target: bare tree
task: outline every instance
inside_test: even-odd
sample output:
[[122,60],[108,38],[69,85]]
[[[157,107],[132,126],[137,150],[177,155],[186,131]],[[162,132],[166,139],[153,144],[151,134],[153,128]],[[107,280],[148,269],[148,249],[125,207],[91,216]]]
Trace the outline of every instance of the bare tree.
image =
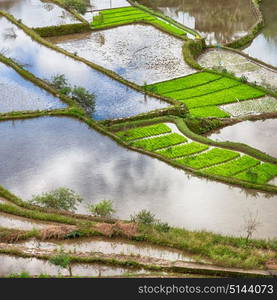
[[252,214],[254,213],[249,211],[248,212],[247,216],[244,217],[244,226],[243,228],[246,234],[246,238],[247,240],[251,238],[252,237],[254,232],[258,230],[257,229],[261,224],[258,220],[258,211],[256,211],[256,214]]

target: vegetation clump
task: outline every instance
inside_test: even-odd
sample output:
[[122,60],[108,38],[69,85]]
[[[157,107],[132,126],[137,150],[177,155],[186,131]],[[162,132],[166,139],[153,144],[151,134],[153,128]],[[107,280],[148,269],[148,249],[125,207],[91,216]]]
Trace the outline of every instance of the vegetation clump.
[[67,8],[70,9],[74,9],[78,12],[83,15],[86,13],[87,9],[87,5],[84,0],[62,0],[63,5]]
[[82,202],[83,199],[77,193],[70,189],[63,187],[61,187],[57,189],[50,192],[42,193],[41,195],[33,196],[31,200],[30,201],[31,204],[34,204],[48,208],[59,209],[70,211],[73,211],[77,209],[77,204]]
[[95,95],[87,90],[83,87],[77,86],[72,87],[69,83],[64,74],[57,74],[51,78],[50,84],[55,88],[62,94],[70,97],[76,100],[86,111],[90,113],[94,112],[95,108]]
[[107,217],[110,218],[115,211],[115,210],[113,207],[113,202],[110,200],[103,200],[99,202],[99,203],[91,205],[88,208],[89,212],[90,212],[95,216],[103,217]]

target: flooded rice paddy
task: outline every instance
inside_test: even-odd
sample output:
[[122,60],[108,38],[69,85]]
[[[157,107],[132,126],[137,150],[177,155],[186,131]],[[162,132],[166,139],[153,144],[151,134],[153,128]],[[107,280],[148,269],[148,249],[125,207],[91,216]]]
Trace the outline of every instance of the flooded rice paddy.
[[225,141],[230,140],[228,141],[239,142],[244,143],[260,150],[272,156],[277,157],[277,134],[276,129],[277,123],[277,119],[266,119],[268,120],[254,121],[246,121],[230,126],[224,128],[219,131],[219,133],[214,133],[209,137],[214,140]]
[[244,49],[244,52],[267,63],[277,67],[277,19],[276,15],[277,7],[277,0],[263,0],[261,4],[261,8],[265,21],[265,26],[261,33],[253,40],[249,46]]
[[0,164],[0,184],[25,200],[30,199],[34,193],[38,194],[63,186],[71,188],[82,195],[86,201],[78,207],[78,212],[87,213],[86,205],[105,199],[113,200],[117,216],[124,219],[129,219],[130,215],[143,209],[147,209],[154,213],[156,217],[172,225],[194,230],[205,230],[238,236],[245,235],[244,229],[245,219],[249,214],[258,211],[258,217],[261,224],[254,236],[260,238],[272,238],[277,237],[276,201],[277,197],[259,193],[251,193],[246,190],[192,176],[161,161],[121,147],[109,138],[102,135],[88,128],[84,123],[68,118],[45,117],[21,121],[9,121],[0,123],[0,154],[2,158]]
[[98,253],[107,254],[137,256],[153,258],[169,261],[181,261],[190,262],[194,261],[191,257],[185,256],[183,252],[164,247],[152,246],[142,243],[139,244],[135,242],[128,242],[118,239],[113,239],[112,241],[101,238],[95,238],[91,239],[83,239],[76,241],[67,240],[54,242],[44,242],[33,240],[21,243],[15,244],[13,245],[18,246],[22,246],[28,249],[38,249],[51,251],[55,251],[62,250],[66,252],[77,253]]
[[135,91],[97,71],[89,67],[83,63],[77,61],[53,50],[45,47],[32,40],[29,36],[5,19],[0,17],[0,44],[5,44],[5,55],[14,59],[39,78],[50,80],[54,76],[58,74],[64,74],[72,86],[82,86],[86,88],[91,92],[95,94],[96,100],[96,109],[93,118],[98,119],[107,119],[132,116],[141,113],[168,106],[166,103],[155,98],[149,97]]
[[13,15],[16,19],[20,19],[24,24],[30,27],[41,27],[57,25],[76,23],[81,22],[72,15],[69,12],[55,4],[48,1],[32,0],[0,0],[0,10],[4,10]]
[[249,82],[256,83],[265,87],[273,88],[277,89],[277,71],[263,66],[255,63],[249,60],[243,56],[237,53],[226,50],[210,49],[205,52],[199,57],[198,61],[200,65],[204,67],[209,68],[217,67],[224,68],[230,72],[234,73],[238,77],[245,76]]
[[[0,273],[1,277],[25,272],[32,276],[38,276],[42,274],[46,274],[50,276],[68,276],[69,274],[68,270],[51,264],[47,261],[35,258],[23,258],[0,254],[0,266],[1,264]],[[122,275],[131,271],[128,269],[116,267],[100,265],[98,264],[72,264],[72,272],[73,276],[88,276],[92,277],[113,276]]]
[[173,0],[169,1],[165,0],[158,0],[154,1],[148,0],[139,0],[138,2],[151,8],[161,12],[169,17],[173,18],[180,23],[196,30],[204,37],[205,37],[208,44],[224,44],[243,36],[245,36],[258,19],[249,0],[235,0],[231,1],[225,0]]
[[51,109],[60,108],[66,107],[66,105],[60,101],[60,100],[49,93],[23,78],[17,73],[12,68],[8,67],[2,63],[0,63],[0,112],[2,113],[14,111]]
[[162,32],[151,26],[139,25],[128,25],[112,29],[97,32],[65,36],[50,39],[50,41],[55,43],[60,47],[72,53],[77,52],[79,56],[83,57],[108,69],[110,69],[127,79],[140,85],[166,80],[187,75],[196,72],[184,62],[182,51],[183,41]]

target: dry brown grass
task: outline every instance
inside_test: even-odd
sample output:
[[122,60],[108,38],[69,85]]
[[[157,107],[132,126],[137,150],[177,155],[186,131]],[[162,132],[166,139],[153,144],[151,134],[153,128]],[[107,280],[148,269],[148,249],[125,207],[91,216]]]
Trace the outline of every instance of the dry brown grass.
[[130,238],[137,235],[138,233],[138,231],[137,224],[133,223],[127,223],[119,222],[119,221],[114,224],[100,223],[98,223],[95,227],[95,229],[100,232],[105,236],[111,237],[112,236],[122,236]]
[[68,234],[76,230],[77,228],[76,226],[70,225],[64,225],[56,226],[52,225],[54,226],[49,226],[44,229],[43,229],[40,231],[42,240],[53,239],[62,239]]

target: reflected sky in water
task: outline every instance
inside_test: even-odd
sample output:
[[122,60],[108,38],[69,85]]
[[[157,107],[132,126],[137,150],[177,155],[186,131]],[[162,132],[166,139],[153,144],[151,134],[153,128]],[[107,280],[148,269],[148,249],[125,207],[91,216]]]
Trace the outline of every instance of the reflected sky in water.
[[219,133],[214,133],[209,137],[214,140],[225,141],[241,142],[258,149],[272,156],[277,157],[277,134],[276,130],[277,126],[277,119],[265,119],[267,120],[254,121],[247,121],[243,122],[230,126],[228,126],[220,130]]
[[191,229],[202,229],[239,236],[243,234],[244,219],[250,213],[258,213],[259,220],[262,224],[258,229],[255,237],[277,237],[277,196],[267,197],[263,194],[247,194],[245,190],[191,176],[181,170],[176,169],[159,160],[123,148],[110,139],[90,129],[84,124],[69,118],[44,117],[37,119],[17,121],[0,122],[0,154],[1,158],[0,169],[0,184],[26,200],[34,194],[52,190],[61,186],[69,187],[81,194],[86,200],[79,208],[79,212],[86,212],[86,205],[105,199],[114,201],[117,217],[126,218],[142,209],[147,209],[153,212],[159,218],[171,224]]
[[17,19],[21,19],[24,24],[30,27],[42,27],[49,26],[66,24],[75,23],[79,23],[80,21],[74,18],[70,13],[58,6],[52,3],[47,2],[43,2],[39,0],[0,0],[0,9],[8,12],[13,15]]
[[5,112],[25,110],[51,109],[58,108],[66,107],[66,105],[60,101],[60,100],[44,90],[36,86],[31,82],[24,79],[10,67],[8,67],[2,63],[0,63],[0,112]]
[[10,57],[21,63],[28,70],[38,77],[50,80],[53,75],[60,74],[65,74],[65,76],[73,86],[75,85],[82,86],[94,93],[96,97],[96,112],[92,115],[96,119],[106,119],[124,117],[135,115],[139,113],[146,112],[151,110],[168,106],[168,104],[157,99],[145,96],[123,85],[101,73],[94,70],[83,63],[76,61],[57,52],[41,45],[35,42],[21,30],[3,18],[0,18],[0,49],[4,50],[6,56]]
[[265,19],[265,28],[263,29],[261,34],[256,37],[249,47],[245,48],[244,52],[250,55],[274,66],[277,66],[277,0],[263,0],[261,6],[262,12]]

